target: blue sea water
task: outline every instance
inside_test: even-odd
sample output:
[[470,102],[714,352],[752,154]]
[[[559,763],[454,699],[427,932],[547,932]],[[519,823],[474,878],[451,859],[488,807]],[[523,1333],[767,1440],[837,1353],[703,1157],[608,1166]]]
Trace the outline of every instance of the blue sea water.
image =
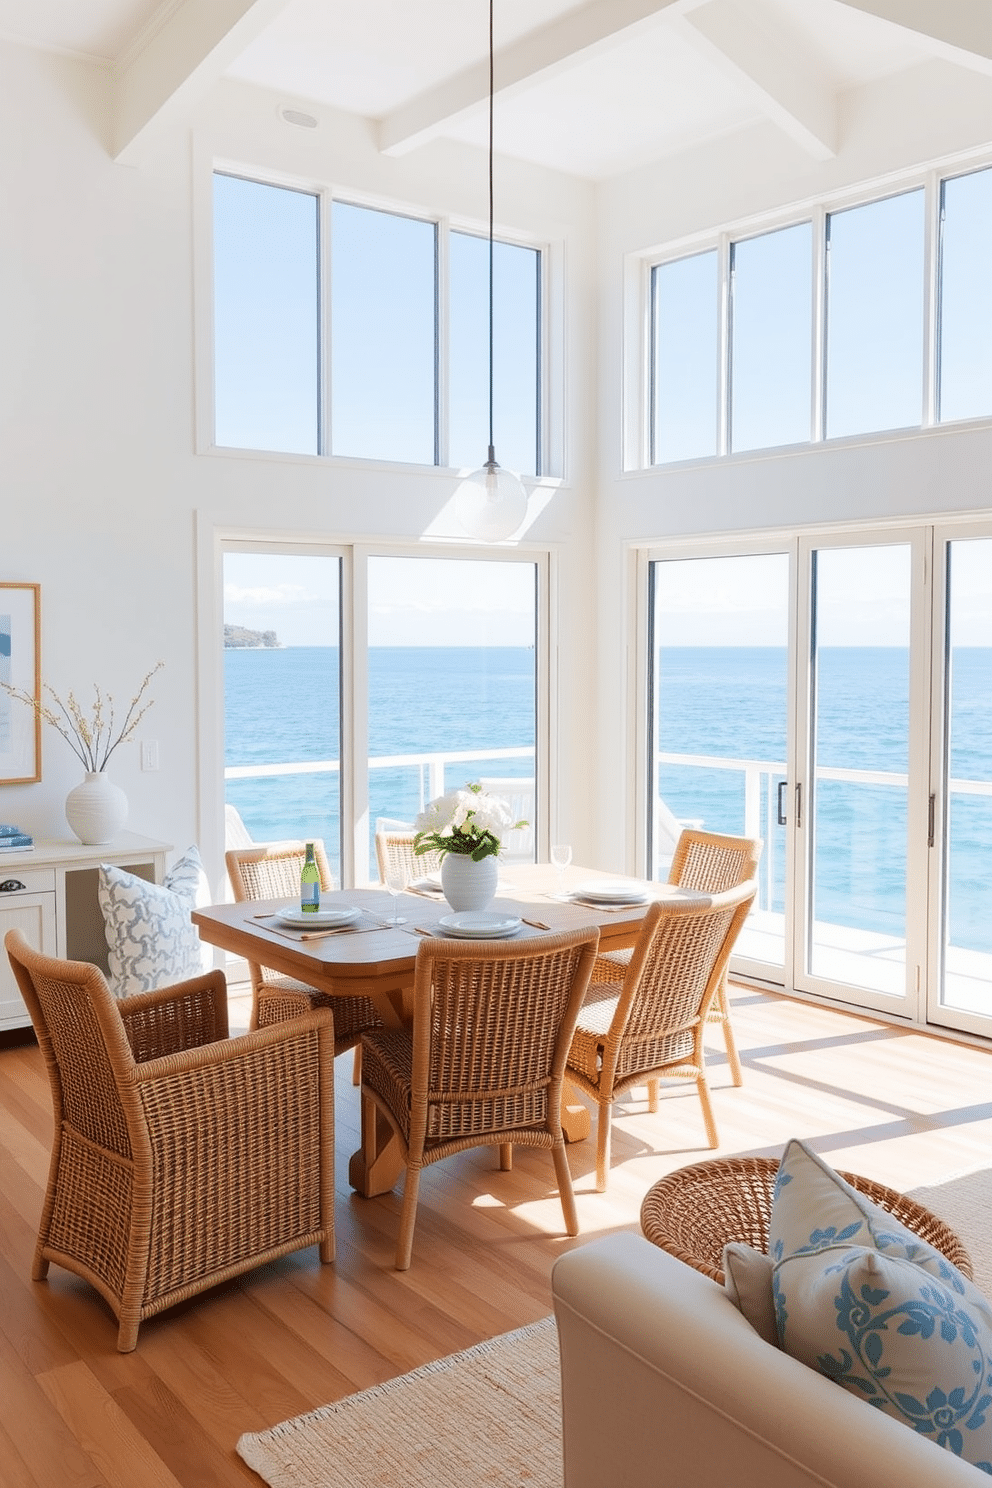
[[[529,648],[389,647],[369,650],[369,758],[433,751],[533,747],[535,707],[534,651]],[[784,648],[663,648],[656,676],[656,747],[659,751],[784,764],[786,756],[787,658]],[[833,923],[903,935],[905,930],[906,794],[905,787],[823,779],[817,787],[814,844],[814,914]],[[339,759],[339,658],[336,648],[225,651],[227,765]],[[815,706],[818,767],[903,773],[908,769],[909,663],[901,648],[823,648],[818,657]],[[949,814],[948,933],[952,945],[992,952],[992,917],[986,912],[992,875],[992,797],[952,793]],[[227,795],[256,839],[322,836],[334,860],[339,850],[338,775],[325,773],[227,781]],[[949,738],[952,777],[992,782],[992,649],[955,648]],[[744,831],[744,773],[732,770],[659,764],[657,790],[677,818],[701,819],[711,831]],[[378,816],[411,821],[429,784],[416,767],[392,767],[370,771],[370,834]],[[761,778],[761,811],[773,881],[765,905],[780,911],[784,903],[785,829],[775,821],[780,770]],[[482,775],[531,775],[530,760],[491,760],[449,766],[448,787]]]

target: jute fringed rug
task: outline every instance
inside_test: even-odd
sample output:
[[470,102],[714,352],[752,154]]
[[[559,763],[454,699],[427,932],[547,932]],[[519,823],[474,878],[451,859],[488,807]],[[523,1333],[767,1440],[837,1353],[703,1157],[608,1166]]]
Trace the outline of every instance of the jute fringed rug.
[[241,1436],[237,1449],[243,1460],[273,1488],[460,1488],[561,1488],[560,1385],[557,1333],[550,1317],[274,1427],[269,1431]]

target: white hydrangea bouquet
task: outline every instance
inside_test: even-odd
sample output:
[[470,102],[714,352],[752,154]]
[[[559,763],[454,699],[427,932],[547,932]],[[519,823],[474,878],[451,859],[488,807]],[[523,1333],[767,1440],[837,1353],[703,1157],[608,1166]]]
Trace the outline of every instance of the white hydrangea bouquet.
[[509,805],[505,800],[486,791],[476,782],[432,800],[415,821],[414,853],[418,855],[431,852],[469,856],[476,862],[499,853],[503,835],[508,831],[527,826],[527,821],[514,822]]

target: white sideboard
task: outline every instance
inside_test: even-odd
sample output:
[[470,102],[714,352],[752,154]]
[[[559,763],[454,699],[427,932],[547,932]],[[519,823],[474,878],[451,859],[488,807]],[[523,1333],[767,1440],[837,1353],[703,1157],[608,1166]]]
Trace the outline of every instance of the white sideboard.
[[85,846],[75,841],[37,841],[32,851],[0,853],[0,1031],[29,1026],[31,1022],[1,943],[9,929],[19,928],[34,948],[48,955],[93,962],[107,971],[107,948],[97,889],[99,864],[110,863],[153,882],[162,882],[171,845],[124,832],[111,843],[98,846]]

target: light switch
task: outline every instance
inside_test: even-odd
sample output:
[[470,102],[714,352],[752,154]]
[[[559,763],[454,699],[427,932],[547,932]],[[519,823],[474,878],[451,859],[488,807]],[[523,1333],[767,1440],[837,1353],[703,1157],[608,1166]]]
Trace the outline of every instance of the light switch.
[[157,771],[159,767],[159,747],[157,741],[146,740],[141,742],[141,770],[146,771]]

